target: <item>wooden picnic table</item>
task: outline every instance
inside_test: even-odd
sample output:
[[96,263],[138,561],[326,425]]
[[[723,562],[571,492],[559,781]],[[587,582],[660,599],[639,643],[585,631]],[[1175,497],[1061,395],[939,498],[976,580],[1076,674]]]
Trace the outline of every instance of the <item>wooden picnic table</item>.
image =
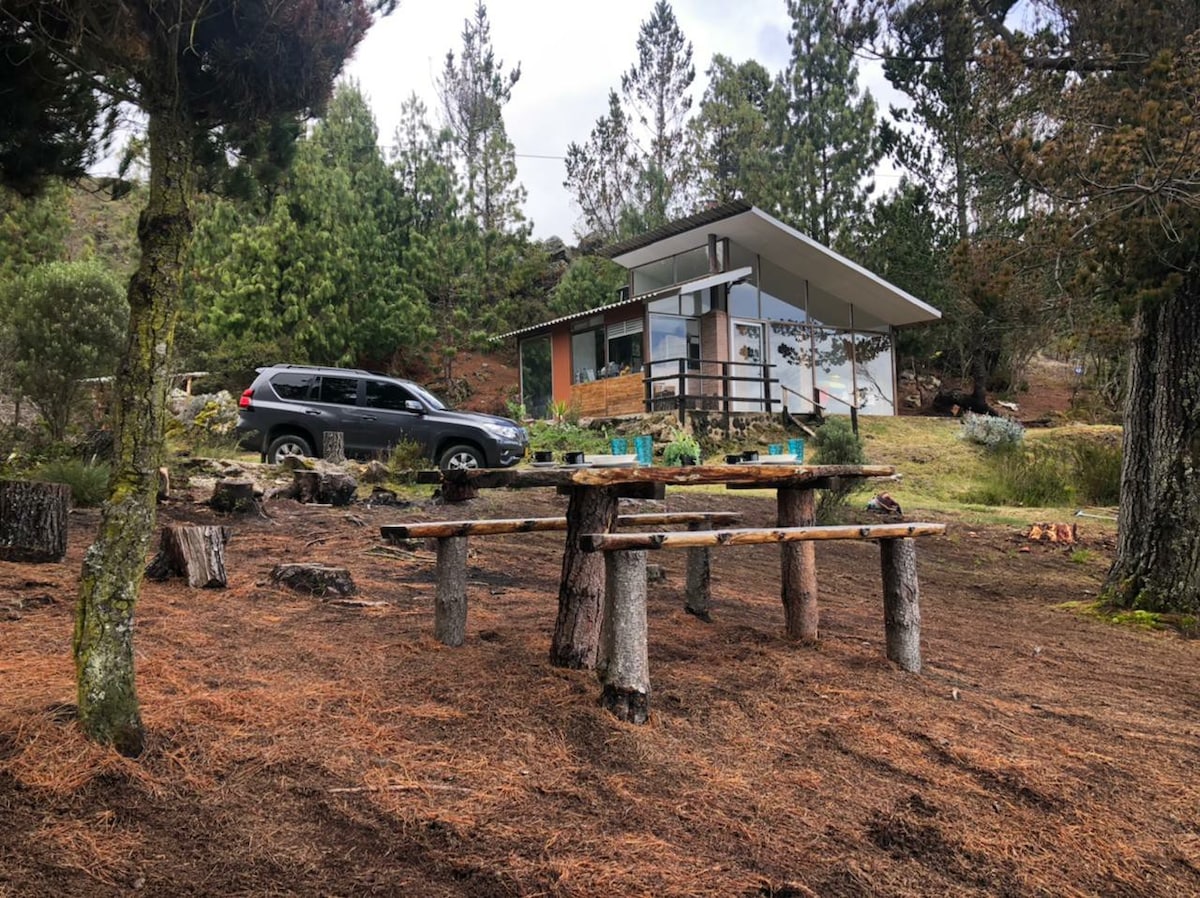
[[[568,496],[567,529],[555,631],[550,653],[551,664],[562,667],[590,669],[595,666],[599,649],[599,632],[605,597],[605,563],[601,554],[581,550],[580,536],[590,533],[607,533],[616,531],[619,497],[651,498],[660,495],[665,486],[723,485],[735,489],[775,489],[777,497],[777,525],[784,528],[815,525],[815,490],[829,487],[833,478],[858,480],[894,476],[895,468],[889,465],[807,465],[747,463],[691,466],[569,467],[526,467],[420,472],[417,482],[441,484],[445,501],[460,501],[477,496],[480,489],[554,487]],[[788,636],[812,643],[818,639],[817,583],[813,542],[786,542],[780,544],[782,572],[781,594]]]

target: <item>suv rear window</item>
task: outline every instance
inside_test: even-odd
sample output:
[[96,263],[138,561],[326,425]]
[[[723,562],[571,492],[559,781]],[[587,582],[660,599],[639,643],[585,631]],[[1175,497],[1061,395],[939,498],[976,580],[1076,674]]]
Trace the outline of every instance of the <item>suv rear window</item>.
[[357,378],[349,378],[325,376],[321,377],[319,401],[329,403],[354,406],[357,402],[358,382]]
[[315,375],[304,373],[281,373],[271,377],[271,384],[275,391],[284,400],[303,400],[308,398],[310,386],[318,379]]

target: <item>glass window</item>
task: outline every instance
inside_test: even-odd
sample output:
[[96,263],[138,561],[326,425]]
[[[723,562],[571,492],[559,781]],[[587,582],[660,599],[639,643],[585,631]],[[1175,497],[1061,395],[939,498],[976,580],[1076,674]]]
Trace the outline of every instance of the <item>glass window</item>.
[[806,320],[806,285],[805,280],[769,262],[763,261],[762,266],[760,302],[761,306],[761,317],[768,320],[801,322]]
[[310,389],[317,381],[317,376],[310,373],[288,372],[275,375],[271,380],[271,384],[280,398],[288,400],[303,400],[308,398]]
[[710,268],[707,253],[707,245],[697,249],[678,254],[675,258],[674,283],[683,283],[690,280],[702,277],[710,273]]
[[757,284],[758,262],[757,254],[751,252],[735,242],[729,241],[729,269],[733,270],[745,267],[751,267],[754,271],[750,281]]
[[655,300],[649,303],[647,307],[650,312],[654,313],[678,315],[680,300],[678,294],[661,299]]
[[680,313],[686,316],[699,317],[711,310],[711,289],[680,295]]
[[604,329],[595,329],[572,334],[572,353],[573,383],[583,383],[592,381],[604,375],[605,353]]
[[848,329],[851,325],[850,318],[850,304],[816,287],[810,286],[808,297],[808,313],[811,320],[831,327]]
[[320,390],[319,401],[329,403],[352,406],[357,404],[358,378],[351,378],[324,376],[320,380]]
[[[700,321],[674,316],[652,315],[650,320],[651,332],[651,343],[650,358],[656,362],[661,362],[683,358],[689,360],[688,369],[697,370],[700,356]],[[655,374],[663,374],[668,365],[661,365]]]
[[758,301],[758,288],[752,283],[731,284],[728,299],[728,310],[730,315],[735,317],[756,319],[760,317]]
[[877,333],[890,333],[891,326],[882,320],[864,311],[856,305],[853,310],[853,320],[854,330],[858,333],[866,331]]
[[855,371],[855,388],[859,406],[865,414],[888,415],[894,414],[893,365],[892,338],[890,334],[880,333],[856,333],[854,341]]
[[520,341],[520,362],[521,394],[527,415],[537,419],[545,418],[552,400],[551,341],[548,334]]
[[367,379],[365,383],[365,400],[367,406],[381,409],[402,411],[406,410],[406,402],[416,398],[401,385],[391,382],[371,380]]
[[853,397],[852,334],[839,329],[814,327],[815,358],[814,371],[815,386],[820,403],[830,414],[848,414]]
[[641,321],[631,321],[610,328],[608,339],[608,358],[610,366],[615,366],[619,374],[642,372],[644,355],[643,344],[643,325]]
[[674,261],[671,257],[633,269],[633,285],[634,295],[638,296],[668,287],[674,283]]

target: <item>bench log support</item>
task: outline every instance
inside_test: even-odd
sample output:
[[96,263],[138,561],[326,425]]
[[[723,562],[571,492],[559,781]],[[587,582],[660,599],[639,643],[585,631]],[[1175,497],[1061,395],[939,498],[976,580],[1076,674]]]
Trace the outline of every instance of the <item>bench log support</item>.
[[[685,611],[706,622],[711,620],[709,611],[711,596],[711,566],[709,549],[705,547],[693,547],[688,550],[686,568]],[[688,523],[688,530],[697,531],[702,527],[702,521]]]
[[916,547],[913,538],[880,539],[886,649],[886,657],[907,672],[919,673],[921,669],[919,589],[916,561]]
[[467,615],[467,596],[466,592],[467,576],[468,539],[464,536],[437,539],[437,582],[435,595],[434,624],[434,635],[438,641],[448,646],[461,646],[465,640]]
[[579,544],[582,534],[611,532],[617,523],[618,495],[614,489],[590,489],[572,486],[567,517],[567,534],[564,552],[555,628],[549,655],[550,663],[557,667],[576,669],[595,669],[599,648],[600,632],[605,596],[605,564],[603,556],[582,551]]
[[[815,546],[811,541],[783,543],[781,550],[781,598],[785,615],[785,629],[788,637],[806,643],[816,643],[819,633],[819,622]],[[779,489],[777,493],[778,520],[780,527],[811,527],[816,523],[814,491],[806,489]]]
[[643,724],[648,721],[650,699],[646,599],[646,552],[642,550],[611,552],[606,563],[604,607],[597,670],[602,685],[601,704],[619,719],[630,723]]

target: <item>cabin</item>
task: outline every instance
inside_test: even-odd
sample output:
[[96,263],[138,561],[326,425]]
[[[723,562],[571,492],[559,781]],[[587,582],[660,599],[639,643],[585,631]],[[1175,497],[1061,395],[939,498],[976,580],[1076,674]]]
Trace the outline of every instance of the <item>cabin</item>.
[[615,417],[662,410],[704,410],[731,413],[895,415],[896,411],[895,330],[939,319],[941,312],[746,202],[735,202],[689,216],[602,251],[628,271],[628,283],[615,302],[599,308],[562,317],[503,335],[518,340],[522,399],[529,415],[545,418],[553,403],[566,403],[584,417]]

